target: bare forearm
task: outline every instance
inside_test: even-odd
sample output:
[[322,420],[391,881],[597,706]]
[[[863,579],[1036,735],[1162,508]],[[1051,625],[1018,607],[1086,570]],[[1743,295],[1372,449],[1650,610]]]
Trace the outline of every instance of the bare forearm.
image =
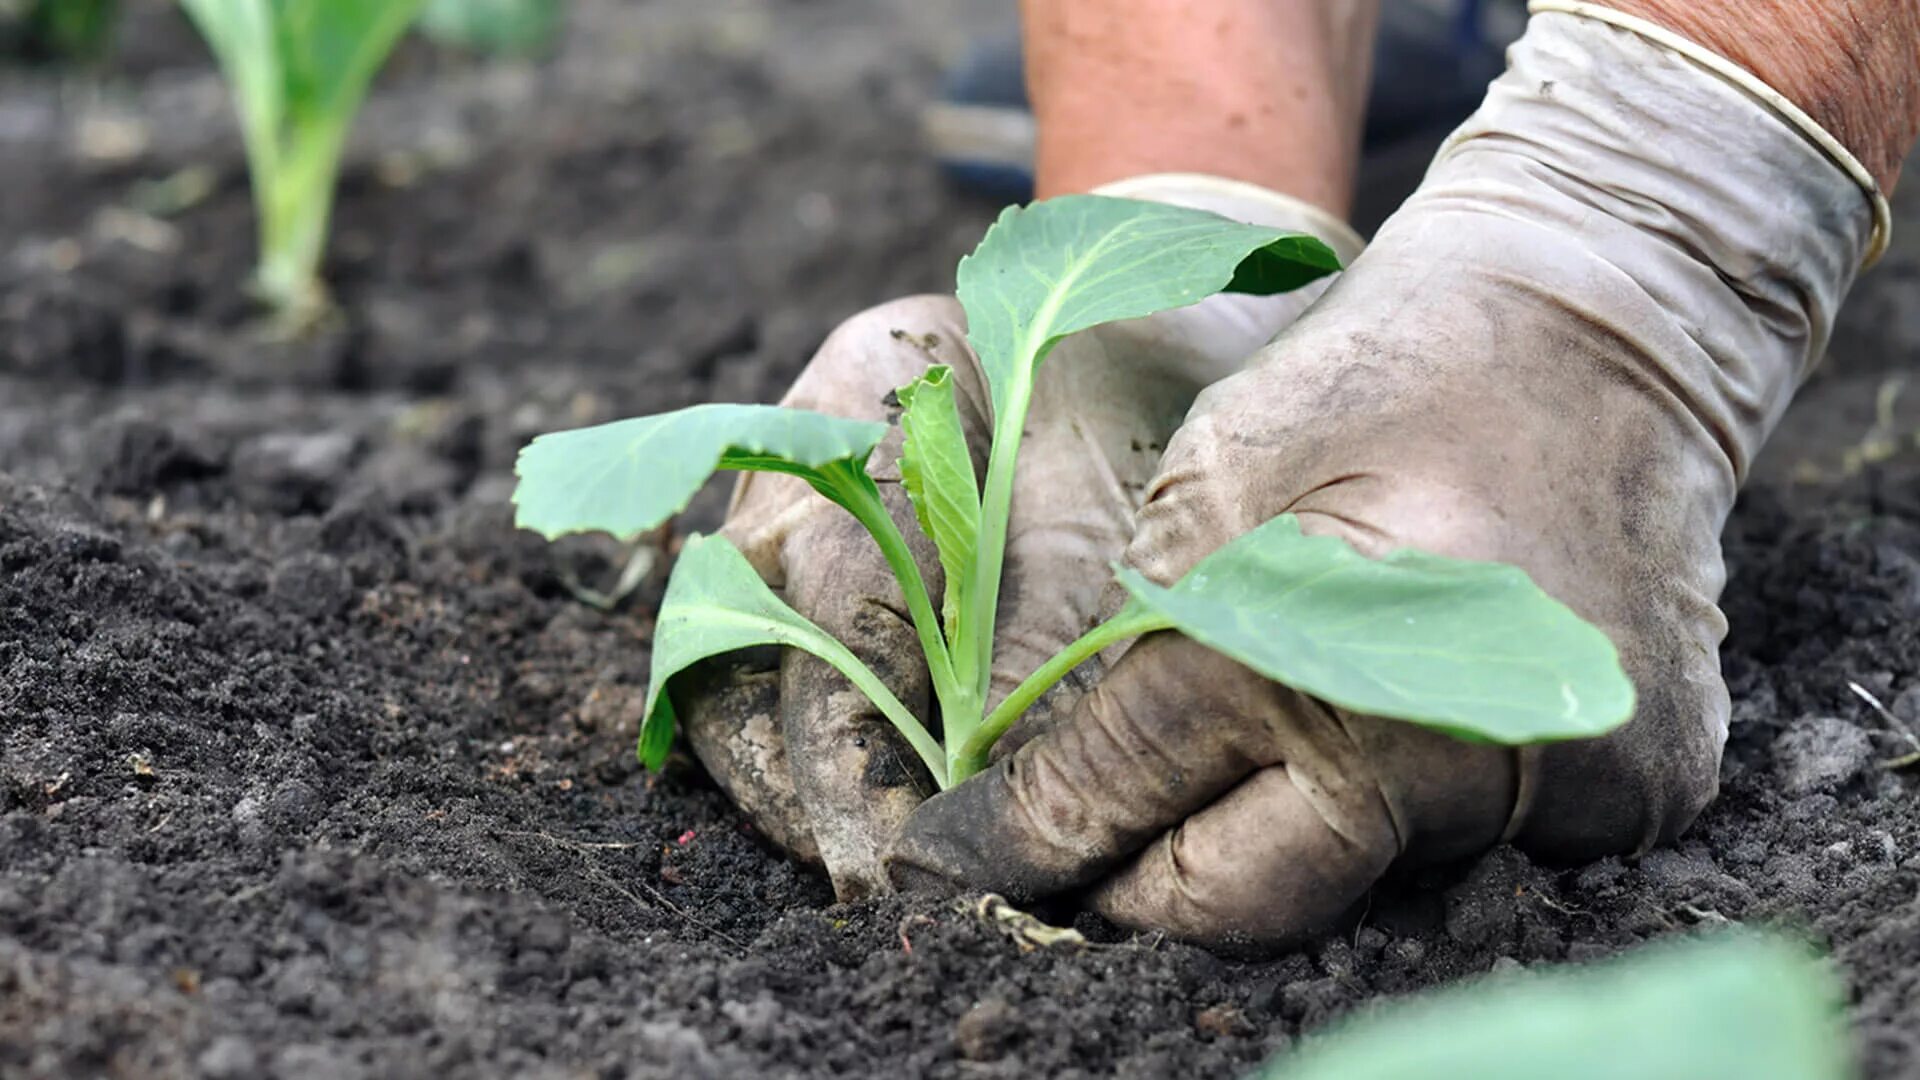
[[1859,158],[1885,190],[1891,190],[1903,160],[1920,134],[1920,0],[1613,0],[1605,6],[1661,24],[1745,67],[1802,108]]
[[1200,6],[1181,0],[1022,0],[1029,89],[1038,125],[1036,183],[1041,196],[1084,190],[1131,175],[1172,171],[1206,172],[1264,185],[1343,215],[1349,208],[1379,0],[1217,0]]

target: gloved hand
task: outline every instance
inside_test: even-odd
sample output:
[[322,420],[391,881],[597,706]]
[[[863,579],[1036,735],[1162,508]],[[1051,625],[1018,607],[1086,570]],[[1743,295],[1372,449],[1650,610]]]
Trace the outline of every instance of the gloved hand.
[[[1323,290],[1318,286],[1276,298],[1217,297],[1198,306],[1079,334],[1057,345],[1041,371],[1016,476],[990,705],[1095,621],[1111,563],[1125,550],[1141,495],[1168,438],[1201,388],[1233,371]],[[880,856],[908,814],[932,788],[914,754],[872,705],[829,665],[797,650],[784,650],[777,666],[734,663],[703,671],[680,697],[688,741],[713,775],[769,837],[803,860],[824,863],[843,900],[888,888]],[[751,472],[740,479],[723,530],[787,602],[850,648],[919,716],[932,711],[930,683],[898,585],[867,532],[848,515],[793,477]],[[847,320],[826,341],[781,404],[863,419],[894,419],[893,393],[934,364],[952,365],[978,475],[983,475],[990,433],[986,384],[965,340],[963,314],[952,297],[920,295],[877,307]],[[1351,261],[1360,242],[1347,226],[1310,206],[1260,188],[1210,177],[1166,174],[1109,184],[1102,193],[1200,207],[1242,220],[1316,234]],[[868,465],[937,598],[944,583],[935,554],[922,539],[897,474],[900,435],[897,427]]]
[[896,883],[992,889],[1019,900],[1085,888],[1091,906],[1118,922],[1219,945],[1285,943],[1332,921],[1395,863],[1454,858],[1506,839],[1543,856],[1570,860],[1641,851],[1682,831],[1713,795],[1730,708],[1716,653],[1726,625],[1715,604],[1725,578],[1717,537],[1753,455],[1824,348],[1833,315],[1867,249],[1873,205],[1860,186],[1800,132],[1736,86],[1639,34],[1571,14],[1537,14],[1484,105],[1442,150],[1421,188],[1323,298],[1242,372],[1205,390],[1168,448],[1125,558],[1149,578],[1168,585],[1225,541],[1283,512],[1374,555],[1400,546],[1514,564],[1612,637],[1640,695],[1635,719],[1603,739],[1515,750],[1460,742],[1409,725],[1346,713],[1279,686],[1172,632],[1138,640],[1055,729],[914,812],[888,862]]

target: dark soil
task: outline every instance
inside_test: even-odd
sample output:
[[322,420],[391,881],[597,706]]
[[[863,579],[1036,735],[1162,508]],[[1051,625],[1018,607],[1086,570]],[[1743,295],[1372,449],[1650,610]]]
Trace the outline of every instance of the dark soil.
[[[624,553],[586,540],[552,547],[511,531],[505,503],[514,449],[538,430],[703,400],[772,398],[832,324],[869,302],[941,286],[991,210],[946,193],[915,142],[913,110],[964,33],[968,5],[575,0],[573,28],[554,60],[489,66],[410,44],[381,88],[344,186],[331,268],[343,316],[313,343],[263,343],[236,288],[250,261],[248,196],[223,104],[190,35],[158,1],[135,7],[114,58],[100,71],[0,70],[0,743],[0,1076],[1230,1076],[1337,1015],[1380,997],[1512,967],[1587,958],[1725,920],[1786,922],[1827,943],[1850,978],[1858,1042],[1872,1077],[1920,1076],[1920,771],[1885,768],[1920,730],[1920,483],[1910,399],[1874,408],[1920,344],[1918,231],[1859,289],[1825,374],[1807,392],[1730,527],[1727,668],[1737,707],[1721,797],[1680,845],[1637,861],[1543,867],[1508,849],[1383,886],[1357,920],[1301,952],[1254,964],[1083,924],[1107,946],[1027,954],[966,913],[931,901],[834,906],[824,882],[777,857],[693,765],[645,776],[632,761],[657,579],[613,615],[578,602],[572,584],[609,585]],[[1869,435],[1904,442],[1862,466]],[[1900,221],[1920,230],[1920,200],[1908,197]]]

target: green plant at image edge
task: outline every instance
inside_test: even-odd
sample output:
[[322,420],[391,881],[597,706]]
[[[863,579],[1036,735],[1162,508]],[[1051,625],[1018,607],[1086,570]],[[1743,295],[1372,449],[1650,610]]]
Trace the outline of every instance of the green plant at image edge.
[[1258,1074],[1258,1080],[1717,1080],[1843,1080],[1854,1075],[1841,1007],[1843,996],[1830,970],[1798,942],[1739,930],[1683,942],[1656,944],[1596,965],[1490,977],[1387,1005],[1308,1038],[1293,1052],[1281,1055]]

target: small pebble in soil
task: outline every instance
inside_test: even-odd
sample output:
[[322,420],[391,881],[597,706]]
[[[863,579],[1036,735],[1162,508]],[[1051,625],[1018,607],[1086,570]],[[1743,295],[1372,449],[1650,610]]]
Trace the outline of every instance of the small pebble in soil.
[[974,1004],[955,1024],[954,1037],[956,1045],[965,1059],[977,1062],[997,1060],[1005,1055],[1017,1040],[1020,1030],[1015,1010],[1000,998],[986,998]]
[[197,1064],[202,1076],[210,1080],[246,1080],[259,1075],[261,1065],[259,1052],[252,1043],[238,1036],[226,1035],[217,1038],[199,1055]]
[[1194,1028],[1203,1035],[1220,1038],[1242,1037],[1252,1034],[1255,1029],[1239,1007],[1222,1003],[1205,1008],[1196,1013],[1194,1019]]
[[1874,750],[1868,735],[1857,726],[1834,717],[1815,717],[1798,720],[1774,744],[1781,787],[1789,795],[1804,795],[1819,791],[1833,791],[1859,775],[1872,761]]

